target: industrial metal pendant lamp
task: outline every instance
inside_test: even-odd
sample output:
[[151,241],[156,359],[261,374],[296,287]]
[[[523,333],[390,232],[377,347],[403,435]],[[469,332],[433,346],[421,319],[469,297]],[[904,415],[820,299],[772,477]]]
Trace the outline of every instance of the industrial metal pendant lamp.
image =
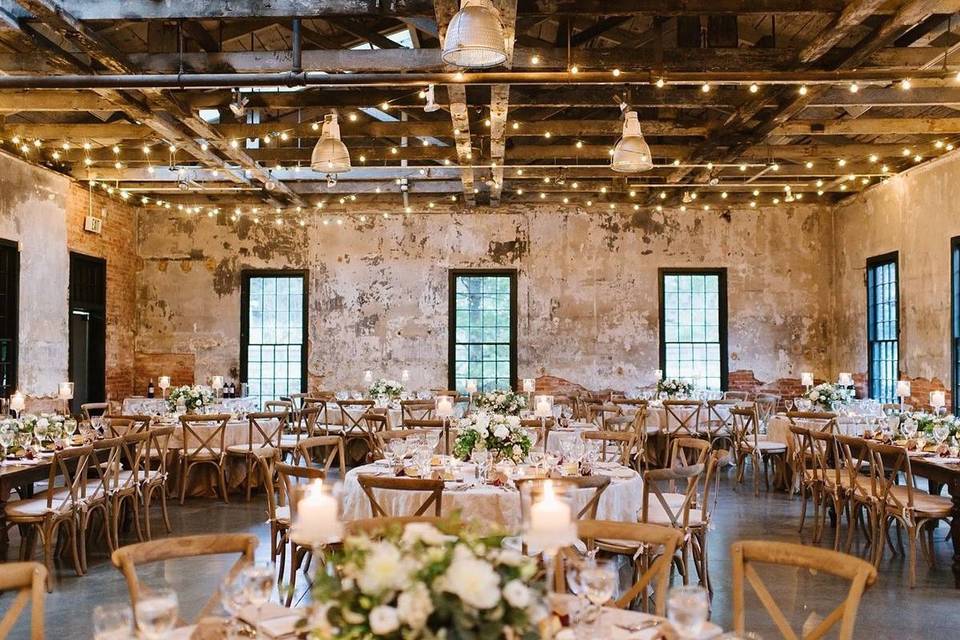
[[618,172],[627,173],[645,172],[654,168],[650,149],[642,134],[636,111],[625,112],[621,139],[615,144],[611,162],[611,169]]
[[336,114],[329,114],[325,116],[320,139],[314,147],[311,158],[311,168],[318,172],[333,174],[351,171],[351,165],[349,152],[345,144],[340,140],[340,131]]
[[443,45],[442,58],[445,63],[464,68],[473,68],[492,67],[503,64],[507,58],[504,33],[499,14],[492,4],[490,0],[463,0],[459,11],[454,15],[449,24]]

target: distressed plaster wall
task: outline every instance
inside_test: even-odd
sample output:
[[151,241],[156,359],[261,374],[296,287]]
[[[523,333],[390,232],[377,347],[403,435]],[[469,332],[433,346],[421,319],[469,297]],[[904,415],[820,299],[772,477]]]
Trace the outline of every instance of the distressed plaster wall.
[[197,381],[218,373],[236,376],[239,368],[240,272],[246,268],[297,268],[310,270],[310,388],[360,387],[364,368],[395,377],[403,367],[410,369],[414,388],[446,385],[448,268],[509,267],[519,269],[519,376],[554,376],[593,388],[626,389],[651,382],[658,359],[658,267],[728,267],[730,371],[760,386],[797,378],[801,369],[823,370],[829,365],[827,336],[832,222],[829,210],[807,205],[787,208],[675,214],[598,212],[542,206],[502,206],[495,214],[436,209],[433,213],[384,217],[379,213],[354,210],[337,225],[336,216],[309,217],[305,228],[290,220],[281,227],[265,220],[256,226],[247,215],[238,222],[174,212],[143,212],[139,232],[142,269],[139,278],[138,361],[162,359],[182,374],[192,366]]
[[868,257],[899,251],[900,289],[900,366],[903,376],[913,379],[914,403],[926,404],[930,389],[950,387],[950,287],[950,239],[960,233],[960,156],[952,154],[937,161],[920,166],[872,188],[836,209],[835,300],[835,349],[834,374],[839,370],[858,372],[861,393],[865,392],[867,360],[865,268]]
[[91,202],[96,215],[105,215],[104,234],[100,236],[85,233],[81,227],[90,202],[86,189],[63,176],[0,153],[0,238],[17,242],[20,250],[20,270],[18,384],[21,391],[30,396],[55,395],[58,383],[68,379],[69,337],[68,322],[69,250],[107,258],[107,393],[113,397],[128,395],[132,389],[132,378],[135,277],[136,273],[135,210],[113,199],[95,196]]

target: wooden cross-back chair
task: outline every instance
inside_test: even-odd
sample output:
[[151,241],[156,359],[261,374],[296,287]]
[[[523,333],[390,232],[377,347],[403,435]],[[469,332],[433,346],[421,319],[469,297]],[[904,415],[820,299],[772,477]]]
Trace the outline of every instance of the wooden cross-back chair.
[[[121,571],[126,581],[134,617],[136,616],[136,604],[141,598],[141,588],[137,575],[137,566],[176,559],[216,555],[239,554],[239,557],[231,567],[221,584],[230,582],[247,566],[254,562],[254,554],[258,541],[255,535],[238,533],[218,533],[212,534],[167,538],[160,540],[142,542],[122,547],[113,552],[111,559],[114,566]],[[198,621],[212,614],[220,605],[220,589],[218,585],[197,616]]]
[[244,458],[246,465],[245,489],[247,502],[251,497],[255,469],[259,469],[264,476],[272,472],[271,460],[280,457],[283,433],[286,427],[289,414],[283,410],[278,412],[253,412],[246,415],[248,426],[246,442],[230,445],[226,448],[227,455],[236,456]]
[[[619,553],[611,544],[627,549],[633,564],[633,584],[616,599],[607,605],[619,608],[630,608],[640,598],[642,610],[649,611],[649,597],[653,598],[655,615],[665,616],[666,596],[669,585],[671,564],[677,550],[683,542],[683,534],[675,529],[656,525],[587,519],[576,522],[578,537],[586,543],[588,551],[595,548]],[[565,571],[558,571],[554,573],[560,581],[565,579]]]
[[278,575],[283,577],[289,547],[290,567],[288,578],[289,587],[286,600],[286,607],[291,605],[296,584],[297,571],[312,554],[312,542],[305,539],[298,539],[291,528],[296,516],[296,508],[295,493],[297,488],[315,481],[323,481],[326,477],[325,470],[315,467],[295,465],[279,462],[276,465],[278,483],[274,484],[272,473],[268,480],[268,515],[271,528],[271,560],[278,563]]
[[[370,504],[373,517],[384,517],[405,515],[422,516],[432,507],[433,515],[439,518],[442,514],[442,498],[444,486],[443,480],[438,480],[415,478],[389,477],[360,474],[357,479]],[[423,502],[416,506],[408,513],[390,513],[377,498],[375,494],[376,490],[385,490],[403,492],[414,492],[427,494]]]
[[814,503],[816,516],[819,506],[819,484],[814,467],[814,448],[810,429],[794,423],[789,426],[793,449],[790,462],[793,469],[790,488],[791,494],[796,489],[801,494],[801,517],[798,531],[802,533],[805,523],[808,499]]
[[339,433],[342,429],[341,425],[337,424],[331,424],[329,416],[329,406],[336,403],[336,399],[333,392],[315,392],[308,397],[304,398],[304,409],[312,407],[316,407],[319,411],[317,416],[316,429],[324,435],[328,435],[333,432]]
[[31,609],[30,629],[29,634],[30,640],[44,640],[44,621],[45,585],[47,581],[47,568],[36,562],[13,562],[0,564],[0,592],[16,590],[17,594],[0,620],[0,638],[5,638],[9,636],[20,615],[29,603]]
[[340,414],[341,431],[345,441],[345,446],[352,461],[362,459],[365,454],[369,452],[370,440],[365,418],[366,414],[374,410],[375,404],[373,400],[338,400],[337,404]]
[[685,541],[680,552],[680,567],[684,584],[688,584],[690,575],[687,556],[691,556],[701,584],[713,592],[708,570],[707,538],[710,522],[710,497],[712,481],[717,462],[717,453],[709,453],[705,462],[682,467],[651,470],[644,473],[643,497],[640,522],[668,526],[683,532]]
[[132,509],[134,526],[138,542],[144,539],[140,524],[141,484],[144,463],[148,453],[148,447],[150,436],[148,430],[136,433],[128,433],[121,438],[120,452],[124,469],[119,471],[117,479],[117,485],[111,493],[111,518],[115,542],[119,545],[119,529],[123,507]]
[[833,432],[836,430],[836,414],[831,412],[813,411],[789,411],[785,414],[792,425],[798,425],[822,431]]
[[753,469],[754,496],[759,496],[759,484],[761,465],[767,492],[770,487],[768,468],[771,461],[774,465],[775,485],[777,479],[782,479],[785,474],[787,447],[784,443],[766,439],[760,437],[760,423],[757,407],[753,405],[730,408],[731,423],[730,424],[736,468],[736,483],[742,483],[747,459],[751,460]]
[[613,462],[628,467],[632,466],[637,454],[637,437],[635,431],[586,431],[579,434],[588,445],[591,441],[600,443],[600,460],[604,462]]
[[706,437],[715,448],[721,443],[732,444],[733,439],[732,435],[733,421],[731,410],[737,406],[741,401],[732,399],[712,399],[707,401],[707,420],[703,425],[706,431]]
[[389,424],[387,416],[381,413],[367,412],[362,418],[361,424],[363,431],[363,438],[367,447],[366,457],[367,461],[371,461],[384,458],[383,453],[380,447],[380,441],[377,436],[378,434],[389,430]]
[[105,414],[104,417],[106,419],[111,438],[125,435],[128,431],[139,432],[149,429],[152,421],[152,417],[148,415],[132,414],[127,415],[119,414]]
[[112,551],[119,545],[114,535],[112,523],[112,494],[119,486],[119,475],[122,468],[122,436],[93,441],[92,445],[95,464],[90,465],[93,472],[83,488],[77,510],[79,534],[78,548],[80,555],[80,562],[85,573],[87,569],[87,534],[95,514],[100,514],[108,547]]
[[[839,640],[853,640],[855,623],[858,609],[864,591],[875,583],[877,575],[876,569],[870,563],[850,555],[811,546],[784,542],[760,541],[746,541],[735,542],[731,547],[734,631],[742,634],[746,628],[745,584],[749,583],[782,636],[786,640],[817,640],[824,637],[835,625],[840,624]],[[850,585],[845,599],[835,608],[813,629],[801,636],[794,631],[782,610],[754,567],[763,564],[793,567],[804,570],[837,577],[849,581]],[[801,597],[799,602],[807,602]]]
[[407,420],[429,420],[434,418],[435,404],[434,400],[403,400],[400,402],[401,412],[401,421],[405,427]]
[[24,560],[32,555],[34,540],[39,537],[43,550],[43,560],[48,574],[47,584],[48,592],[52,590],[51,576],[55,542],[66,528],[65,546],[70,548],[75,570],[78,576],[83,574],[78,547],[78,525],[76,516],[79,503],[85,493],[88,477],[89,462],[94,450],[92,446],[85,446],[56,451],[49,468],[47,489],[30,498],[7,502],[5,506],[6,527],[18,526],[27,530],[21,542],[21,555]]
[[[893,522],[903,526],[907,532],[907,560],[909,567],[909,585],[912,589],[916,583],[916,552],[917,542],[931,566],[935,566],[934,531],[940,520],[948,520],[952,512],[952,500],[948,497],[927,493],[917,488],[909,455],[906,448],[869,441],[868,445],[872,457],[871,472],[872,483],[878,504],[876,536],[874,547],[874,567],[882,560],[885,537],[889,542],[889,527]],[[902,474],[904,484],[897,484]],[[898,549],[903,553],[902,542]]]
[[100,417],[106,415],[109,411],[109,403],[104,402],[102,403],[96,402],[98,403],[85,403],[81,404],[81,414],[85,420],[89,421],[94,417]]
[[[180,464],[180,504],[184,503],[190,471],[197,466],[212,465],[217,471],[218,483],[224,502],[229,503],[224,466],[224,447],[226,426],[231,416],[227,414],[216,414],[214,415],[184,415],[180,417],[183,439]],[[196,429],[215,425],[204,433]]]
[[743,391],[728,391],[730,390],[724,392],[723,399],[741,401],[748,401],[750,396],[749,392]]
[[809,430],[812,458],[812,467],[819,497],[819,508],[814,512],[820,516],[815,520],[814,542],[819,542],[822,537],[828,514],[828,508],[832,508],[836,516],[834,543],[834,550],[839,550],[841,518],[846,506],[847,496],[843,483],[843,476],[839,463],[841,459],[834,434],[829,432]]
[[295,463],[302,461],[309,467],[319,463],[319,459],[314,459],[314,453],[320,451],[325,453],[325,458],[322,465],[325,474],[329,475],[335,461],[339,461],[339,473],[341,479],[345,477],[346,471],[346,458],[343,438],[338,435],[323,435],[302,439],[299,444],[294,456]]
[[585,405],[587,412],[586,420],[595,424],[599,430],[606,430],[605,424],[608,418],[613,418],[622,414],[622,410],[621,406],[610,402],[590,402]]
[[757,408],[760,424],[766,426],[773,415],[777,412],[781,399],[779,395],[764,393],[759,393],[755,396],[754,402]]
[[[865,512],[868,525],[864,529],[869,543],[873,544],[873,537],[878,511],[872,484],[870,467],[872,463],[869,447],[864,439],[848,435],[836,434],[836,449],[840,455],[839,465],[841,469],[841,479],[847,500],[848,516],[848,532],[845,549],[848,554],[852,546],[853,537],[857,523],[861,522],[861,517]],[[867,474],[862,473],[867,468]]]
[[172,532],[167,505],[168,461],[170,450],[170,441],[175,431],[175,426],[153,427],[148,431],[149,437],[144,465],[141,492],[144,510],[144,530],[147,540],[152,539],[151,522],[151,508],[155,495],[159,495],[162,517],[167,533]]
[[677,468],[706,463],[712,449],[708,441],[693,437],[678,437],[671,441],[669,454],[667,468]]
[[552,416],[548,418],[533,418],[521,419],[520,426],[525,429],[535,431],[537,440],[536,446],[546,451],[550,432],[554,429],[556,422]]
[[664,465],[668,464],[671,445],[672,440],[679,437],[702,437],[704,433],[701,428],[701,419],[704,405],[698,400],[664,400],[663,404],[665,419],[660,429],[664,435]]

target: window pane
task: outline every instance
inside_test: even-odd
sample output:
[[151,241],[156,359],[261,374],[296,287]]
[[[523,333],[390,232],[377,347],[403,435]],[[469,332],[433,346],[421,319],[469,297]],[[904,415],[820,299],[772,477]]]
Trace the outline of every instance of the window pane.
[[480,391],[509,388],[511,373],[511,355],[513,343],[511,308],[512,290],[512,278],[508,275],[457,275],[454,284],[454,307],[450,314],[451,328],[454,338],[454,362],[450,363],[457,391],[465,392],[467,379],[475,380]]
[[305,303],[304,278],[300,276],[254,276],[246,280],[248,305],[248,341],[245,346],[247,357],[246,377],[250,396],[262,407],[264,401],[276,399],[280,396],[301,391],[304,384],[302,374],[306,352],[305,345],[305,334],[302,315]]
[[664,274],[662,284],[664,294],[663,307],[660,311],[663,322],[662,341],[665,355],[664,376],[672,378],[680,378],[693,383],[699,388],[719,390],[724,382],[721,375],[722,369],[721,329],[720,322],[721,276],[719,272],[692,274]]
[[896,398],[896,381],[898,377],[899,350],[898,341],[898,274],[896,257],[880,260],[872,259],[867,262],[867,315],[869,396],[883,402],[894,402]]

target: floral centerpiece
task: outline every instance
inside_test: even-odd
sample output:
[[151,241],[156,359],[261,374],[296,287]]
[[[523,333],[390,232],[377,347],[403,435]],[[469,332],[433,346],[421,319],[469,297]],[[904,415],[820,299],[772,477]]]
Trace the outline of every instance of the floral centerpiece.
[[847,389],[839,387],[830,383],[822,383],[813,387],[801,396],[811,402],[817,407],[825,411],[834,411],[834,403],[846,404],[850,399],[850,393]]
[[477,409],[494,413],[518,416],[522,409],[526,408],[527,404],[527,397],[523,394],[519,394],[509,390],[497,390],[478,394],[474,396],[474,403]]
[[6,420],[2,428],[11,428],[18,433],[24,433],[35,434],[38,426],[43,432],[45,437],[52,437],[63,433],[66,417],[58,414],[42,413],[38,415],[32,414],[25,414],[18,420],[13,420],[14,425],[8,425]]
[[657,381],[657,394],[666,393],[668,397],[673,398],[680,396],[688,396],[694,391],[694,384],[675,378],[668,378]]
[[900,416],[901,426],[908,420],[912,420],[917,426],[917,431],[923,433],[928,436],[932,436],[936,427],[946,427],[947,431],[947,437],[956,436],[960,436],[960,420],[951,414],[939,415],[923,412],[914,412],[912,413],[905,413]]
[[545,614],[542,584],[532,581],[537,568],[535,560],[516,551],[502,549],[502,536],[484,536],[462,531],[461,523],[448,523],[437,526],[427,523],[410,523],[404,528],[392,527],[376,540],[365,535],[347,537],[332,564],[340,569],[335,577],[319,571],[314,588],[314,608],[301,625],[309,629],[310,636],[319,640],[356,640],[378,638],[389,640],[434,640],[442,638],[455,639],[496,640],[503,638],[533,640],[539,637],[537,623]]
[[183,385],[185,386],[174,387],[169,393],[167,400],[168,406],[171,411],[176,411],[180,405],[184,406],[188,412],[195,413],[200,409],[211,404],[214,398],[212,391],[208,388],[200,386],[195,386]]
[[518,463],[526,459],[532,446],[532,442],[528,433],[522,428],[519,417],[479,412],[457,422],[459,432],[453,446],[453,455],[464,460],[468,459],[476,448],[486,449],[493,457]]
[[369,389],[369,395],[372,399],[379,400],[395,400],[399,399],[404,391],[403,385],[399,382],[395,380],[380,378],[375,381]]

